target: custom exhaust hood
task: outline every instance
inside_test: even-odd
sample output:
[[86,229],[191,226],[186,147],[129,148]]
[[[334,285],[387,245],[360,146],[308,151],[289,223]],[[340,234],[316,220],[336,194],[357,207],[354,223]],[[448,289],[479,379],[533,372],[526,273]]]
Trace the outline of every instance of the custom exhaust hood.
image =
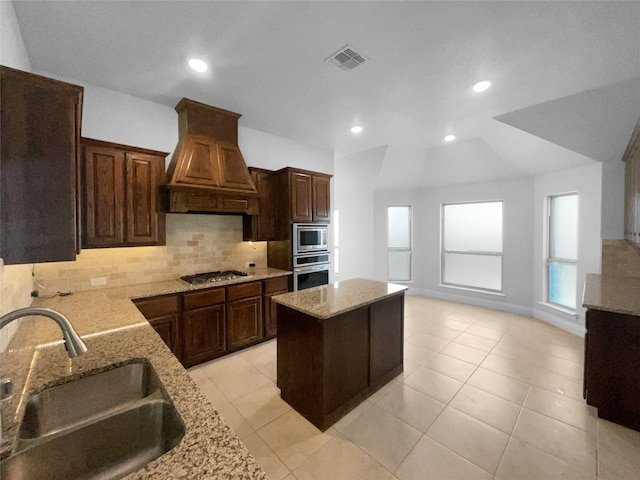
[[167,171],[168,213],[258,214],[258,193],[237,143],[238,119],[242,115],[184,98],[175,107],[179,117],[179,140]]

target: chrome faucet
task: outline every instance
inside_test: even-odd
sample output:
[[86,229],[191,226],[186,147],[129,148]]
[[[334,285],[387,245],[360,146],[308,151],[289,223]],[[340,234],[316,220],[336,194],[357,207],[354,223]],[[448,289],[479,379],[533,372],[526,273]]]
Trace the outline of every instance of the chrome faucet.
[[[62,331],[66,350],[69,357],[72,358],[77,357],[87,352],[87,346],[73,328],[69,320],[62,314],[54,310],[47,308],[34,308],[28,307],[26,308],[18,309],[8,313],[0,317],[0,329],[13,321],[26,316],[45,316],[54,320],[58,325]],[[10,380],[3,380],[2,385],[2,393],[7,396],[11,396],[12,385]],[[2,424],[0,415],[0,442],[2,438]]]
[[70,358],[77,357],[87,352],[87,346],[73,328],[69,320],[62,314],[54,310],[47,308],[36,308],[26,307],[10,312],[0,317],[0,330],[9,323],[17,319],[28,316],[45,316],[54,320],[58,325],[62,331],[64,339],[65,347]]

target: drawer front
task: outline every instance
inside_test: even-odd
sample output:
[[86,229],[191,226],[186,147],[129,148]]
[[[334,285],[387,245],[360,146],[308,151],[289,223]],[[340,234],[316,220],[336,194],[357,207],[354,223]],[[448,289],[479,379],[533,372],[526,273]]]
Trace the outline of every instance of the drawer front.
[[264,281],[264,293],[266,294],[288,290],[289,276],[285,276],[277,277],[269,279]]
[[198,308],[217,304],[225,302],[225,288],[217,288],[216,289],[206,290],[198,292],[186,293],[184,295],[184,310],[190,310]]
[[178,295],[173,295],[171,296],[157,297],[135,300],[134,303],[144,316],[149,319],[175,313],[178,311]]
[[230,301],[245,298],[261,295],[262,289],[261,282],[252,282],[250,283],[235,285],[227,287],[228,300]]

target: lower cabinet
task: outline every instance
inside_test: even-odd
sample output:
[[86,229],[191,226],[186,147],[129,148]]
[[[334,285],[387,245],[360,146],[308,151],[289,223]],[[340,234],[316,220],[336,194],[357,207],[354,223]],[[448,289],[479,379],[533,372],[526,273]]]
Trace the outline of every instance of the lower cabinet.
[[168,295],[135,300],[134,303],[178,359],[181,359],[182,351],[180,339],[180,295]]
[[160,296],[134,300],[134,303],[178,359],[187,367],[202,363],[247,346],[258,343],[266,338],[272,338],[276,333],[276,324],[275,305],[270,301],[273,295],[289,292],[290,276],[282,276],[259,281],[255,281],[221,287],[209,288],[177,294]]

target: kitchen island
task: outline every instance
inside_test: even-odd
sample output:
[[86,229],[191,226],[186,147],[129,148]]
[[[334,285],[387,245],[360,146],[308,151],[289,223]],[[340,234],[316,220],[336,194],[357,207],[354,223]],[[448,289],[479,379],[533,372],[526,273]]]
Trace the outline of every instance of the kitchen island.
[[[32,306],[52,308],[64,314],[87,345],[88,352],[72,360],[67,356],[61,338],[61,331],[55,323],[42,317],[27,317],[20,320],[20,325],[5,352],[1,353],[0,363],[2,378],[11,378],[14,384],[13,395],[2,403],[2,441],[0,457],[8,456],[15,447],[19,425],[24,413],[25,399],[45,388],[142,359],[147,360],[156,372],[185,425],[185,435],[177,446],[140,469],[126,476],[126,480],[139,479],[269,479],[260,466],[221,417],[215,407],[208,400],[131,300],[210,288],[209,284],[193,286],[179,280],[168,281],[76,292],[69,296],[35,299]],[[218,283],[215,285],[229,285],[266,279],[291,273],[275,269],[256,269],[250,276]]]
[[583,394],[587,404],[597,407],[598,416],[633,429],[640,431],[640,279],[636,278],[607,276],[587,274],[582,305],[587,308],[586,317],[584,386]]
[[272,300],[277,303],[278,331],[277,360],[277,383],[283,399],[318,428],[324,431],[366,398],[403,371],[404,293],[407,287],[383,282],[361,279],[353,279],[276,296]]

